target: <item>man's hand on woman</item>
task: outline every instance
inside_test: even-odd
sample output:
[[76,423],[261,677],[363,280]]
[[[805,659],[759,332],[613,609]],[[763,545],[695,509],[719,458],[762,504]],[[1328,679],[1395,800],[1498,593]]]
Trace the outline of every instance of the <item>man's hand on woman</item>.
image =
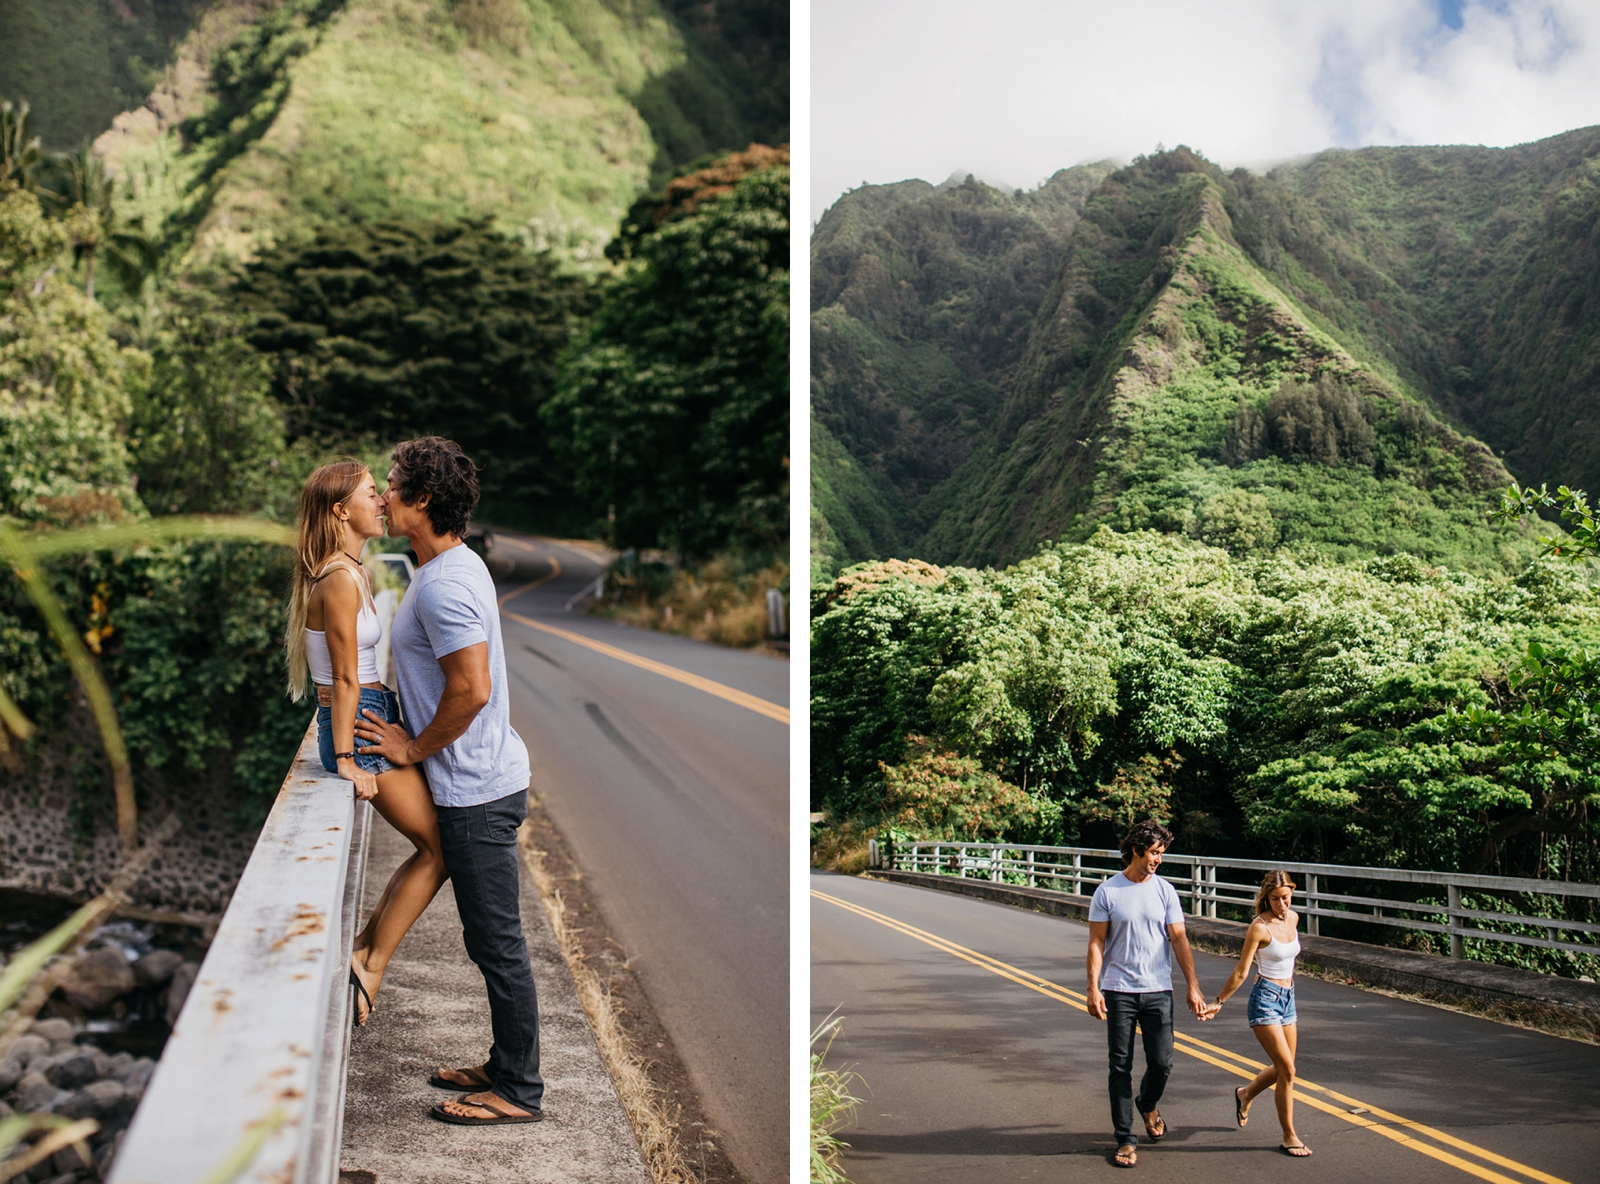
[[364,742],[367,746],[356,749],[360,754],[381,755],[397,768],[415,763],[410,756],[411,737],[402,726],[385,720],[371,709],[362,709],[355,723],[355,732],[358,742]]

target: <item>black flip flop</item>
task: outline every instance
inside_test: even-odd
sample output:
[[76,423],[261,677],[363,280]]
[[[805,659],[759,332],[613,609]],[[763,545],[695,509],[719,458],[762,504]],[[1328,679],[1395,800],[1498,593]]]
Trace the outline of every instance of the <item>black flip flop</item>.
[[[459,1072],[473,1079],[471,1083],[478,1092],[491,1089],[493,1082],[473,1066],[451,1071]],[[436,1088],[450,1090],[459,1092],[463,1087],[461,1083],[448,1081],[441,1076],[439,1070],[435,1070],[430,1077],[428,1084]]]
[[1245,1087],[1237,1087],[1234,1092],[1235,1099],[1236,1119],[1238,1127],[1243,1128],[1247,1125],[1248,1117],[1245,1111],[1241,1094],[1241,1090]]
[[[375,1010],[375,1004],[352,966],[349,971],[349,983],[356,988],[367,1007],[367,1018],[369,1022]],[[364,1026],[359,1019],[359,1009],[355,1009],[351,1019],[354,1026]]]
[[477,1126],[499,1125],[540,1122],[543,1117],[542,1110],[527,1114],[516,1114],[508,1113],[492,1103],[467,1101],[470,1095],[464,1093],[456,1100],[458,1104],[478,1107],[490,1111],[497,1116],[493,1118],[482,1118],[452,1114],[445,1110],[443,1104],[437,1104],[430,1108],[430,1114],[438,1120],[458,1125]]

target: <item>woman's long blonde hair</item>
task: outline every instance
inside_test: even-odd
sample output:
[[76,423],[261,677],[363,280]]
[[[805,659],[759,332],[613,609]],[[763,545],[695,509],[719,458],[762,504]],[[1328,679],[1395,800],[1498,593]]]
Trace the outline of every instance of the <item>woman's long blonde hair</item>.
[[296,558],[285,637],[289,693],[292,700],[298,702],[308,693],[311,684],[306,653],[305,633],[309,601],[314,584],[330,557],[342,550],[342,530],[333,509],[358,490],[369,471],[368,466],[349,458],[341,458],[317,468],[308,478],[302,491],[296,546]]
[[1264,915],[1269,912],[1267,901],[1271,893],[1277,889],[1286,886],[1293,890],[1298,886],[1287,871],[1275,869],[1265,873],[1255,901],[1257,915]]

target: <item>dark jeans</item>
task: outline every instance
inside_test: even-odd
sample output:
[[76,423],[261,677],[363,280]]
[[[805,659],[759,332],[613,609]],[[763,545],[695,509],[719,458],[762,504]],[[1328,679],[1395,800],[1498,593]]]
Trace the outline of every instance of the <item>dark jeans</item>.
[[515,834],[526,813],[526,792],[520,792],[474,807],[438,807],[441,847],[446,869],[453,883],[467,953],[483,974],[488,992],[494,1042],[488,1060],[488,1074],[493,1082],[493,1093],[529,1112],[539,1112],[545,1085],[540,1074],[538,1003],[519,911],[519,865]]
[[1137,1106],[1139,1113],[1148,1113],[1157,1107],[1171,1072],[1173,1053],[1173,993],[1169,991],[1147,993],[1105,991],[1109,1056],[1109,1089],[1117,1146],[1137,1145],[1139,1139],[1133,1132],[1135,1103],[1131,1086],[1136,1027],[1142,1029],[1146,1071],[1141,1081]]

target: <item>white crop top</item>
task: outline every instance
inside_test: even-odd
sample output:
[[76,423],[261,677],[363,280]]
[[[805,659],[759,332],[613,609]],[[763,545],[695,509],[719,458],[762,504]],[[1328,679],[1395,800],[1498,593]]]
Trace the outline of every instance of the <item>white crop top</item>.
[[1256,958],[1258,973],[1266,978],[1280,980],[1293,980],[1295,960],[1301,951],[1301,944],[1297,932],[1292,943],[1281,941],[1272,936],[1269,930],[1269,943],[1259,948]]
[[[356,637],[358,648],[358,681],[363,684],[379,682],[376,654],[376,647],[382,636],[382,627],[374,607],[364,595],[364,602],[358,614]],[[325,632],[306,627],[305,631],[306,655],[312,683],[323,686],[330,686],[334,679]]]

